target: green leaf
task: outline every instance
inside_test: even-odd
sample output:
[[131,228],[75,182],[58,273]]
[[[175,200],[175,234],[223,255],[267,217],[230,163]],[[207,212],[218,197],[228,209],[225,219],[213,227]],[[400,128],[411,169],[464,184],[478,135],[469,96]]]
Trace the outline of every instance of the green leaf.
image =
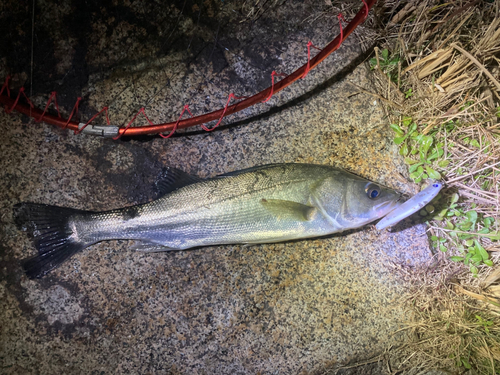
[[[413,123],[410,127],[408,133],[409,134],[411,135],[417,128],[417,124]],[[411,122],[411,117],[410,120]]]
[[414,165],[412,164],[418,163],[418,161],[410,158],[406,158],[405,157],[404,162],[409,165]]
[[430,161],[438,158],[439,157],[443,156],[444,152],[445,151],[441,148],[437,148],[439,149],[433,151],[431,155],[428,157],[428,161]]
[[419,151],[420,151],[421,158],[424,159],[426,158],[428,151],[431,146],[433,142],[433,138],[430,136],[428,136],[422,135],[420,139],[417,141],[420,143],[421,147]]
[[492,240],[498,240],[496,241],[500,240],[500,232],[496,232],[489,234],[484,237],[486,237],[490,238]]
[[483,260],[481,255],[480,254],[477,254],[473,255],[470,259],[476,264],[480,264]]
[[466,231],[470,230],[473,224],[473,223],[469,221],[465,221],[467,222],[461,223],[458,225],[459,227],[462,231]]
[[471,247],[473,244],[474,243],[473,240],[469,240],[465,241],[465,245],[468,247]]
[[486,228],[483,228],[476,233],[483,234],[487,234],[489,233],[489,229],[485,227]]
[[480,148],[480,144],[479,143],[476,139],[472,139],[470,142],[471,145],[475,147]]
[[440,251],[445,252],[447,251],[447,248],[442,244],[440,244],[440,248],[439,246]]
[[477,276],[478,270],[478,268],[472,264],[471,263],[469,267],[470,269],[470,270],[474,276]]
[[409,126],[412,122],[412,118],[410,117],[404,117],[402,121],[404,126]]
[[401,144],[406,138],[407,137],[395,137],[394,139],[394,143],[397,145]]
[[478,218],[477,212],[473,210],[471,210],[466,212],[466,216],[470,222],[475,223],[477,220],[477,216]]
[[389,53],[388,49],[383,49],[381,52],[383,58],[386,60],[388,59]]
[[470,369],[472,368],[468,361],[466,360],[468,359],[462,358],[461,359],[463,365],[466,369]]
[[450,259],[451,261],[456,262],[461,262],[465,259],[463,257],[457,256],[451,256]]
[[448,160],[442,160],[438,162],[438,166],[442,168],[443,168],[447,167],[450,163],[450,161]]
[[422,162],[417,162],[419,163],[414,164],[409,167],[409,173],[411,173],[417,170],[417,168],[423,164]]
[[494,220],[492,217],[487,217],[483,219],[483,225],[488,228],[490,227]]
[[409,150],[408,145],[405,141],[401,147],[399,151],[399,154],[403,156],[406,156],[407,155]]
[[494,266],[493,265],[493,262],[492,261],[488,259],[489,260],[485,260],[483,261],[485,265],[486,265],[490,267]]
[[428,166],[425,166],[426,170],[430,178],[435,179],[437,180],[441,178],[441,175],[437,172]]
[[450,230],[453,230],[454,229],[454,225],[448,220],[446,220],[446,228]]
[[404,136],[405,133],[404,132],[400,127],[399,125],[395,124],[391,124],[390,126],[393,131],[399,136],[401,137]]
[[437,241],[438,239],[438,237],[433,235],[432,237],[431,235],[431,240],[433,241]]
[[475,240],[475,246],[477,250],[479,255],[480,255],[482,260],[486,260],[489,259],[489,255],[487,251],[482,246],[479,242],[480,241]]
[[456,193],[454,193],[451,198],[451,203],[456,203],[458,201],[459,197],[460,196]]

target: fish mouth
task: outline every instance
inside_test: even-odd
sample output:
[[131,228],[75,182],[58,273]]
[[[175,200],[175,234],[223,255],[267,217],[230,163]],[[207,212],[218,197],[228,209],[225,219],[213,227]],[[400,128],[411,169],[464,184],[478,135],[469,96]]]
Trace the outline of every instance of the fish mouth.
[[402,204],[401,199],[402,201],[402,196],[400,195],[396,198],[398,199],[393,199],[393,200],[380,203],[374,207],[374,208],[378,215],[379,213],[379,217],[383,217],[387,215],[398,207]]

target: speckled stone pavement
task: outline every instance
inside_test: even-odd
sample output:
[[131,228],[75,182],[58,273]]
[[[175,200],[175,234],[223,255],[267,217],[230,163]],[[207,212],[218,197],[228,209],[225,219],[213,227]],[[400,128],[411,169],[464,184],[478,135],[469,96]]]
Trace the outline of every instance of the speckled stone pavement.
[[[203,177],[263,164],[281,162],[305,162],[338,166],[406,193],[416,192],[402,176],[405,172],[379,104],[372,96],[357,94],[350,82],[370,89],[369,72],[355,34],[333,55],[301,81],[264,103],[226,119],[220,130],[209,133],[197,130],[166,140],[157,137],[119,141],[79,135],[0,110],[0,217],[0,372],[11,374],[96,374],[119,373],[142,374],[319,374],[336,364],[368,358],[399,339],[393,333],[408,316],[399,304],[406,286],[393,270],[401,265],[418,267],[429,261],[430,253],[423,225],[404,225],[396,231],[379,233],[372,227],[320,239],[256,246],[218,246],[168,253],[143,253],[131,251],[132,241],[112,241],[93,245],[41,280],[28,280],[22,272],[18,261],[35,253],[32,243],[12,222],[12,205],[27,201],[100,211],[143,202],[154,198],[153,182],[163,166],[173,166]],[[245,22],[234,3],[181,1],[167,5],[127,1],[117,7],[110,1],[67,1],[64,6],[45,0],[37,1],[33,77],[30,88],[31,6],[16,1],[0,6],[2,22],[17,26],[8,30],[0,68],[1,78],[10,72],[14,91],[24,84],[38,106],[43,108],[50,92],[57,89],[61,106],[67,116],[77,96],[83,96],[81,119],[87,119],[106,104],[113,124],[125,124],[143,105],[153,122],[173,121],[187,102],[196,115],[223,106],[230,91],[240,96],[255,93],[269,85],[271,70],[289,73],[305,62],[307,40],[323,47],[338,31],[335,14],[304,23],[306,17],[321,14],[314,1],[289,1],[283,6],[270,8],[255,23]]]

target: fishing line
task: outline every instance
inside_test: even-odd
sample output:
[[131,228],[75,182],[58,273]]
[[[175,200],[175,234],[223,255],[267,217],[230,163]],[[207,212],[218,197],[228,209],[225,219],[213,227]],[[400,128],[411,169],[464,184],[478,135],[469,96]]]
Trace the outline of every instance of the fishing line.
[[[33,97],[33,76],[34,56],[34,37],[35,17],[35,1],[37,0],[33,0],[32,3],[32,20],[31,41],[31,51],[30,72],[30,97]],[[30,108],[30,112],[29,116],[32,117],[31,106]]]

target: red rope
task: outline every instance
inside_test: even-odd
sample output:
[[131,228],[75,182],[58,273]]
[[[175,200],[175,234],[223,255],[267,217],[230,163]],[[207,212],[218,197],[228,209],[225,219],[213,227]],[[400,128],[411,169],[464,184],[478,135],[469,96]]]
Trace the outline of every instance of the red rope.
[[239,100],[249,98],[245,96],[239,97],[236,96],[232,93],[230,93],[227,101],[223,111],[217,123],[214,127],[210,128],[207,127],[203,124],[201,124],[202,129],[208,132],[210,132],[217,128],[220,124],[226,112],[230,102],[233,97],[235,100]]
[[[63,129],[66,129],[73,116],[73,115],[77,115],[78,111],[78,107],[79,103],[82,99],[81,97],[78,97],[76,102],[72,110],[68,119],[63,127]],[[76,113],[75,111],[76,109]]]
[[26,96],[24,87],[22,87],[19,91],[19,92],[11,108],[9,109],[5,109],[5,112],[9,115],[16,106],[19,100],[21,93],[25,97],[29,104],[31,108],[35,108],[33,104],[27,96]]
[[337,49],[339,48],[343,41],[343,36],[342,19],[345,23],[346,21],[343,16],[342,13],[339,13],[337,17],[338,17],[340,30],[340,38]]
[[364,6],[365,12],[365,16],[363,20],[366,20],[368,16],[369,12],[369,7],[366,1],[367,0],[362,0],[363,3],[365,7]]
[[6,90],[9,97],[10,97],[10,91],[8,85],[8,83],[11,77],[9,76],[11,75],[7,75],[3,85],[0,91],[0,95],[2,94],[4,90]]
[[309,41],[307,45],[308,52],[307,57],[307,63],[304,74],[303,75],[300,79],[304,79],[307,75],[310,69],[310,48],[312,47],[320,51],[321,51],[321,49],[313,45],[311,41]]
[[108,115],[108,107],[104,107],[101,111],[97,113],[89,120],[87,122],[84,126],[80,129],[77,128],[74,132],[75,135],[77,135],[81,133],[89,124],[92,121],[99,115],[103,112],[105,111],[106,112],[106,116],[107,124],[110,125],[110,123]]
[[167,139],[171,137],[174,134],[178,127],[178,125],[182,117],[186,110],[188,111],[192,118],[192,115],[187,104],[186,104],[180,114],[178,119],[170,133],[166,136],[160,133],[159,134],[162,138]]
[[[113,137],[113,140],[117,140],[122,137],[125,133],[130,127],[140,113],[142,113],[151,126],[153,124],[147,116],[145,112],[144,107],[142,107],[130,121],[124,129],[122,133],[120,133],[115,137]],[[108,124],[109,126],[109,122],[108,120]]]
[[274,77],[277,76],[286,77],[286,74],[280,73],[276,73],[274,70],[271,75],[272,83],[272,84],[269,95],[266,99],[261,102],[264,103],[265,103],[270,100],[274,93],[274,88],[275,82]]
[[59,119],[61,117],[59,109],[57,102],[56,95],[56,91],[53,91],[50,96],[43,112],[37,120],[35,117],[35,122],[41,122],[52,100],[54,100]]

